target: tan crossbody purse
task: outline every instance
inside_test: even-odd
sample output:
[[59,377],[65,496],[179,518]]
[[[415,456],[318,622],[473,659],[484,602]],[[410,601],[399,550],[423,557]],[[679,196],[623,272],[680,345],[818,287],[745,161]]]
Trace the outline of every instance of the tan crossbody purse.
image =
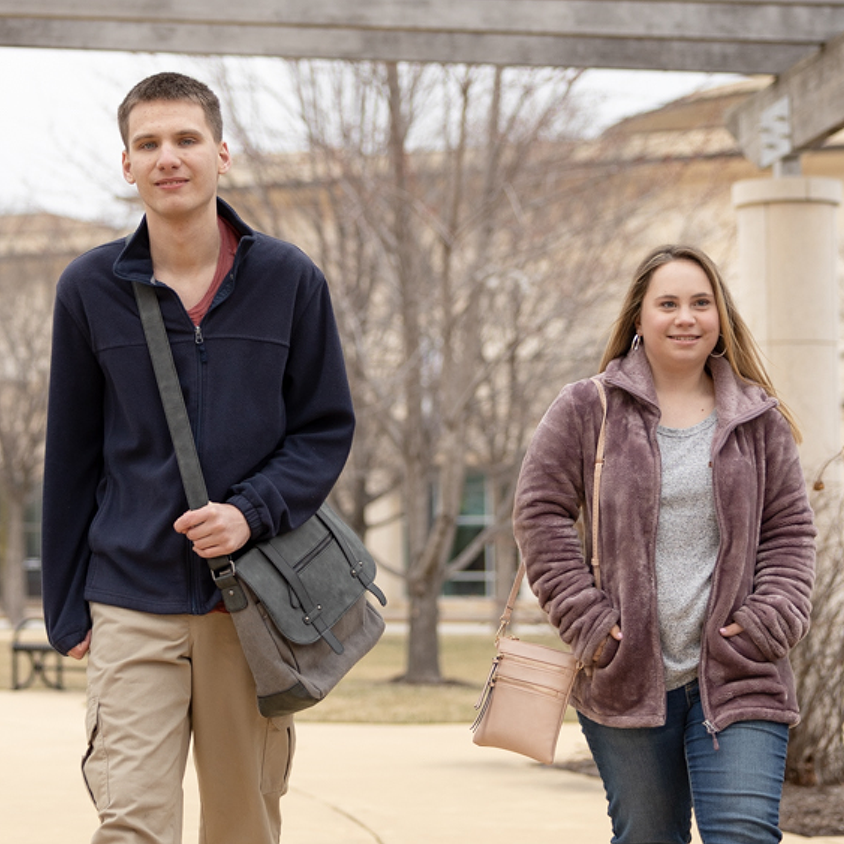
[[[471,728],[475,744],[500,748],[522,754],[545,764],[553,763],[560,730],[577,673],[583,666],[572,653],[533,643],[524,642],[506,633],[525,573],[525,563],[521,561],[495,639],[497,651],[488,679],[475,706],[478,714]],[[598,549],[598,519],[601,475],[603,467],[606,420],[606,397],[600,380],[592,378],[598,390],[603,410],[603,418],[597,445],[593,487],[592,564],[596,587],[601,588],[600,567]]]

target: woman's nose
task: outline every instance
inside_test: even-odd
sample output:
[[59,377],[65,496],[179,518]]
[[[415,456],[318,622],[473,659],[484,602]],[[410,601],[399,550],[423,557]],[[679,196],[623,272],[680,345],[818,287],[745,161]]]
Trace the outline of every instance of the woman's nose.
[[689,323],[695,321],[695,315],[690,307],[682,306],[678,309],[674,319],[679,323]]

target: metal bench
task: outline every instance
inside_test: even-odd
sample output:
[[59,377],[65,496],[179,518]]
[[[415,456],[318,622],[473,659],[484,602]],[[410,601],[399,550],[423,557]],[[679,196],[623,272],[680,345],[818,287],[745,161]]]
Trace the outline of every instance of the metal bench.
[[[12,686],[14,690],[28,688],[39,676],[47,687],[55,689],[64,689],[63,667],[63,656],[57,651],[43,638],[34,638],[31,631],[36,627],[43,631],[43,618],[26,618],[16,626],[12,641]],[[23,659],[25,666],[28,659],[28,674],[22,681],[18,661]]]

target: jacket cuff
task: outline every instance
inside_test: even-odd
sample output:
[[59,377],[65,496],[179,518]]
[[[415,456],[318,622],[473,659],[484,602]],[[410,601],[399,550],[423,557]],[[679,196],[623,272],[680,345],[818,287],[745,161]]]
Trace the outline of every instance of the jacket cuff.
[[773,662],[786,657],[790,649],[784,636],[780,637],[773,636],[751,611],[746,608],[741,608],[734,613],[733,618],[735,622],[742,626],[753,643],[766,659]]
[[258,512],[245,496],[241,495],[235,495],[227,500],[227,503],[237,508],[243,515],[249,527],[252,539],[255,540],[261,540],[268,537],[266,536],[268,532],[260,517]]

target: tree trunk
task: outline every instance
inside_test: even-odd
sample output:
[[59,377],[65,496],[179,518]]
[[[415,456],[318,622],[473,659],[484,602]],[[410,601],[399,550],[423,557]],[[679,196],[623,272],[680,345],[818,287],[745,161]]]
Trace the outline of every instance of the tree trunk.
[[844,620],[844,540],[840,528],[844,503],[828,490],[812,498],[818,529],[816,579],[813,595],[812,625],[808,635],[793,651],[790,658],[795,677],[802,721],[790,734],[786,766],[786,779],[795,784],[809,786],[844,782],[844,704],[841,699],[844,686],[844,638],[840,634]]
[[5,499],[6,523],[6,545],[4,559],[3,595],[5,612],[11,625],[16,625],[25,618],[27,594],[25,574],[23,565],[24,555],[24,503],[19,495],[7,494]]
[[[829,717],[829,710],[826,706],[818,708],[804,707],[802,711],[802,722],[790,732],[785,775],[786,781],[803,786],[813,786],[839,783],[844,781],[844,745],[841,734],[831,729],[831,724],[840,723],[840,716]],[[835,700],[835,709],[840,709],[840,701]],[[817,694],[812,700],[818,701]]]
[[410,624],[408,648],[408,662],[406,674],[402,679],[409,683],[439,683],[442,679],[439,661],[439,647],[438,630],[439,614],[438,595],[427,590],[423,593],[410,596],[409,618]]

